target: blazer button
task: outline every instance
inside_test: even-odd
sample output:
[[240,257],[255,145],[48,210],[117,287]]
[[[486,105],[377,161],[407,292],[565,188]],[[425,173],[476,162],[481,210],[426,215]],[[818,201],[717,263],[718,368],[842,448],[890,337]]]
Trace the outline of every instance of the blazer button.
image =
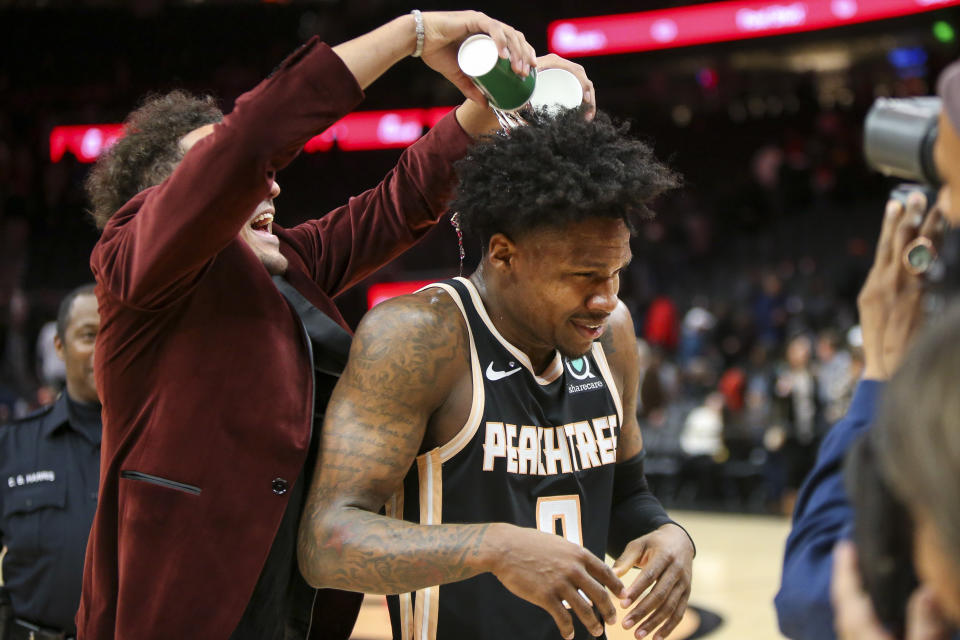
[[274,493],[278,495],[282,495],[286,493],[289,485],[288,481],[282,478],[275,478],[272,482],[272,489]]

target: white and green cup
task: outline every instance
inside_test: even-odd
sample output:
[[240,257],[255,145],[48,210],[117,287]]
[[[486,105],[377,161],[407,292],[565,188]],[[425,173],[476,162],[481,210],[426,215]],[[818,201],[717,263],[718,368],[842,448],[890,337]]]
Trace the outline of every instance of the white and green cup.
[[535,89],[529,100],[530,106],[536,109],[545,109],[554,117],[563,110],[579,108],[583,99],[583,89],[580,82],[574,74],[564,69],[556,68],[539,70],[536,80]]
[[531,69],[529,75],[525,78],[512,71],[510,59],[500,58],[496,43],[489,35],[477,34],[468,38],[461,44],[458,54],[458,63],[461,70],[469,77],[485,96],[493,107],[505,112],[513,112],[525,105],[533,94],[536,84],[536,69]]

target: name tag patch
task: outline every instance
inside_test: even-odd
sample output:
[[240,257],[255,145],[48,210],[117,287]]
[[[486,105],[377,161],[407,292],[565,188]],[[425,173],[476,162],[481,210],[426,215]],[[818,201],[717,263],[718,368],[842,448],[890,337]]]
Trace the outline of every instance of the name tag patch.
[[40,470],[29,473],[13,475],[9,476],[7,484],[11,488],[21,486],[25,486],[45,482],[55,482],[55,472],[52,470]]

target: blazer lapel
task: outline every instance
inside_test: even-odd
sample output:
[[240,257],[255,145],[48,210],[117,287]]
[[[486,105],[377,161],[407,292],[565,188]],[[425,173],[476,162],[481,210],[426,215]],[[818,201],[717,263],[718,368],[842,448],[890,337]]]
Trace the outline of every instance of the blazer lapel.
[[279,291],[290,303],[302,322],[315,347],[313,351],[314,367],[323,372],[337,377],[341,374],[346,364],[352,339],[349,333],[325,313],[319,310],[282,276],[274,276],[273,279]]

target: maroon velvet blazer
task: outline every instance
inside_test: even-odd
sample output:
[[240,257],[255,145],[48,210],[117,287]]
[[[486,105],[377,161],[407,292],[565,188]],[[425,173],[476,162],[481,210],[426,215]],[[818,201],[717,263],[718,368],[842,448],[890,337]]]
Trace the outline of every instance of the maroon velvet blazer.
[[[304,465],[311,428],[312,373],[299,322],[256,256],[237,235],[258,203],[269,194],[271,172],[287,166],[307,140],[347,113],[364,97],[351,73],[328,47],[315,39],[288,58],[272,76],[238,99],[232,113],[188,153],[170,179],[137,195],[111,218],[91,256],[101,317],[95,371],[104,411],[99,505],[89,539],[77,626],[80,639],[227,638],[240,620],[270,548],[291,492],[274,489],[293,484]],[[452,163],[464,154],[470,140],[451,114],[405,153],[381,184],[318,219],[277,233],[290,264],[287,280],[316,306],[345,326],[331,299],[408,248],[440,218],[454,186]],[[313,627],[330,638],[348,632],[352,621],[324,620],[320,601]],[[326,608],[344,609],[332,599]]]

